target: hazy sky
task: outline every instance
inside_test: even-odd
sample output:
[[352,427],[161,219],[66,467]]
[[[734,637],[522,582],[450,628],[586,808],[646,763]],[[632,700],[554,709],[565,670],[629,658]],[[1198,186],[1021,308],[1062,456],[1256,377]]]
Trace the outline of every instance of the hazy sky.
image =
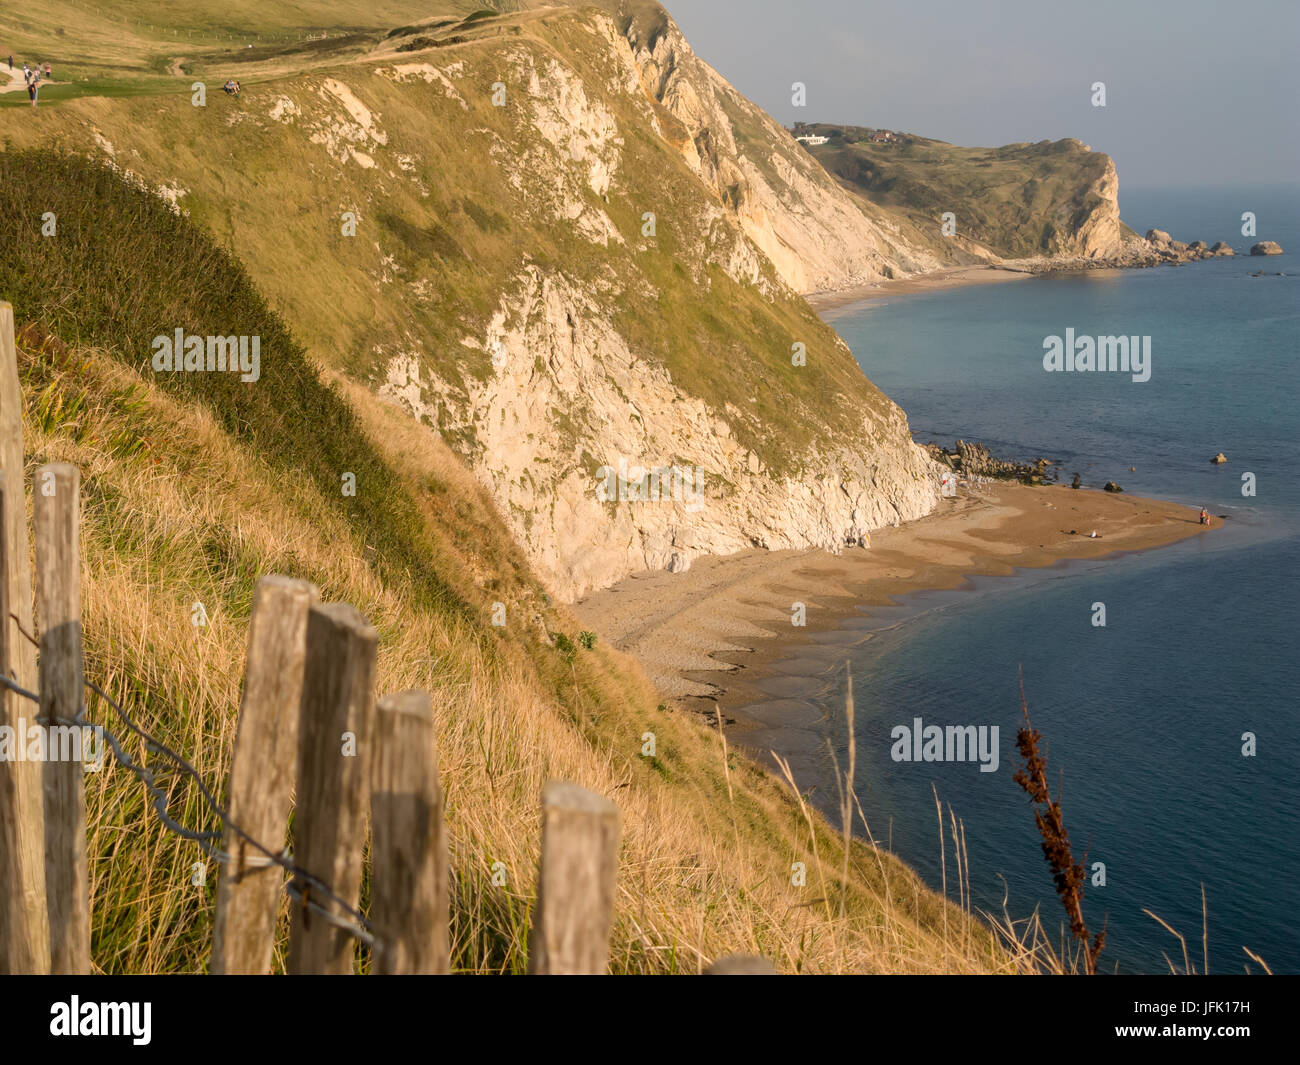
[[[987,146],[1072,136],[1115,158],[1122,187],[1217,186],[1300,182],[1300,0],[1073,0],[663,0],[696,51],[744,93],[788,126],[796,120],[836,122],[905,130],[959,144]],[[791,83],[807,85],[807,107],[791,107]],[[1092,83],[1105,82],[1106,107],[1091,106]]]

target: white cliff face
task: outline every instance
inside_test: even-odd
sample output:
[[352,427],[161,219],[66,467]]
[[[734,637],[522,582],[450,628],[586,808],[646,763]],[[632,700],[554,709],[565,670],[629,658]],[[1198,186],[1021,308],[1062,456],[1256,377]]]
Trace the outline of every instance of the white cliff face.
[[1093,184],[1089,192],[1095,199],[1096,205],[1087,218],[1079,227],[1067,252],[1091,259],[1108,259],[1118,257],[1124,253],[1125,247],[1118,203],[1118,177],[1113,161],[1108,159],[1105,170],[1100,179]]
[[[623,243],[623,239],[605,211],[594,205],[584,193],[588,190],[598,197],[605,197],[619,164],[622,139],[612,113],[599,100],[590,99],[582,80],[558,61],[546,59],[539,62],[530,52],[522,51],[510,56],[513,81],[525,95],[530,123],[542,143],[523,152],[511,168],[513,184],[528,198],[545,205],[557,222],[572,226],[594,244]],[[506,163],[510,148],[497,156]]]
[[479,442],[471,464],[494,495],[515,534],[555,595],[570,601],[643,569],[683,570],[700,554],[724,554],[751,547],[840,549],[868,544],[870,529],[923,516],[937,503],[937,479],[929,459],[911,442],[903,415],[891,405],[881,424],[863,424],[862,438],[826,452],[813,451],[799,477],[771,477],[756,456],[734,439],[726,417],[678,389],[663,368],[640,361],[604,319],[598,299],[558,277],[530,267],[503,300],[480,351],[467,341],[466,361],[495,356],[494,374],[482,381],[469,377],[463,395],[438,380],[420,381],[417,359],[394,356],[380,392],[401,400],[419,415],[433,418],[437,409],[458,411],[455,429],[468,429]]
[[868,217],[849,193],[833,180],[775,120],[738,93],[723,77],[696,56],[671,19],[664,31],[643,40],[635,25],[628,28],[629,40],[647,92],[680,122],[687,135],[677,146],[690,166],[734,214],[746,236],[765,254],[787,285],[801,293],[842,288],[941,267],[943,263],[931,253],[902,239],[896,230]]

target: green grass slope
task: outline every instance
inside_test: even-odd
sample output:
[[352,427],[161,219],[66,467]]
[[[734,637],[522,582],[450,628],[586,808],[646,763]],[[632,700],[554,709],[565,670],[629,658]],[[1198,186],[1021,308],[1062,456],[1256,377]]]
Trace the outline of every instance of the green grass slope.
[[[160,4],[157,0],[53,0],[35,5],[10,5],[0,13],[0,45],[16,62],[51,62],[55,82],[42,87],[42,102],[48,104],[84,95],[148,95],[174,88],[178,75],[201,76],[218,64],[254,74],[363,53],[395,28],[428,22],[479,27],[498,11],[511,11],[524,6],[511,0],[440,0],[434,8],[401,0],[289,0],[268,4],[252,0],[231,0],[217,4],[188,0]],[[26,105],[25,92],[0,97],[0,108]]]
[[811,154],[849,189],[912,220],[922,230],[937,236],[942,212],[951,211],[958,215],[958,236],[972,239],[1002,257],[1015,258],[1069,253],[1073,237],[1105,204],[1096,190],[1111,166],[1110,158],[1071,139],[989,148],[963,147],[908,134],[899,142],[873,143],[867,138],[875,131],[861,127],[814,123],[799,127],[797,133],[827,136],[828,144],[808,147]]

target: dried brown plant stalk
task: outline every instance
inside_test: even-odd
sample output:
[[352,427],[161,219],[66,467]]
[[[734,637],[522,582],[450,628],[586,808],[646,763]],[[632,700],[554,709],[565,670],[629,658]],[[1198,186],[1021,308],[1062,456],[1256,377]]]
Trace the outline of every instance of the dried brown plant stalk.
[[1021,670],[1020,679],[1020,696],[1024,725],[1017,733],[1016,744],[1025,765],[1013,778],[1026,792],[1036,806],[1035,821],[1042,839],[1042,851],[1052,871],[1056,890],[1069,917],[1071,934],[1081,944],[1087,972],[1091,975],[1096,973],[1097,959],[1105,943],[1105,927],[1091,940],[1084,919],[1082,907],[1083,887],[1086,875],[1084,865],[1074,861],[1059,802],[1052,799],[1046,776],[1047,763],[1045,755],[1039,753],[1040,733],[1031,727]]

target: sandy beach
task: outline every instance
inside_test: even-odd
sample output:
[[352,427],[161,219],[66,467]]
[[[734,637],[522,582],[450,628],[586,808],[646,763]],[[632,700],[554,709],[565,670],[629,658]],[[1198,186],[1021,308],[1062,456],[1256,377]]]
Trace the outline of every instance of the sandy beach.
[[[1222,527],[1216,516],[1208,529],[1199,524],[1198,510],[1173,503],[1099,491],[993,482],[965,490],[922,520],[873,532],[869,548],[852,548],[837,556],[824,551],[747,551],[728,556],[699,558],[685,573],[652,572],[634,575],[577,603],[574,613],[604,639],[636,657],[663,692],[681,706],[711,712],[720,705],[729,716],[739,708],[796,695],[763,683],[766,664],[783,658],[782,681],[801,671],[788,663],[815,642],[834,643],[845,618],[861,616],[861,607],[887,605],[908,592],[957,588],[971,576],[1010,575],[1015,568],[1047,566],[1066,559],[1094,559],[1117,553],[1151,549]],[[792,625],[792,603],[806,604],[806,626]],[[742,730],[776,726],[739,716]],[[811,657],[808,675],[826,670],[825,658]]]
[[1002,265],[979,264],[952,268],[895,280],[885,280],[846,289],[805,294],[805,300],[820,313],[884,296],[919,294],[972,285],[996,283],[1028,279],[1035,276],[1035,271],[1013,262]]

